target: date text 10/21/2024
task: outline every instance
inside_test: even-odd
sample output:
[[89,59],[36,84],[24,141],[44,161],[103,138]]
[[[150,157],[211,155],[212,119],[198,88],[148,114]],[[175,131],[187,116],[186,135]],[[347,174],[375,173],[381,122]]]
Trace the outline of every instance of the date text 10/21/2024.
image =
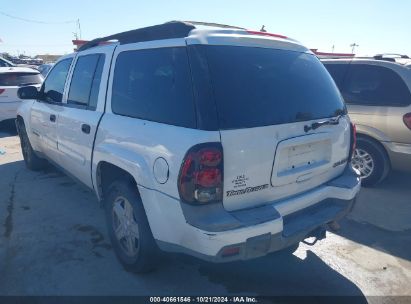
[[224,296],[220,297],[216,296],[217,297],[209,296],[199,296],[193,297],[185,296],[183,297],[150,297],[150,303],[256,303],[258,302],[257,298],[253,297],[243,296],[236,296],[228,297]]

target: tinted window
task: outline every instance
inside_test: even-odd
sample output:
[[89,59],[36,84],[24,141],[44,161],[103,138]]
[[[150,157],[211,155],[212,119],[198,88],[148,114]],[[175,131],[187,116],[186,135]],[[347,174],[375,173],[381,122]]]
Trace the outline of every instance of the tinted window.
[[347,71],[349,64],[331,64],[325,63],[324,65],[333,78],[340,90],[342,90],[343,85],[344,81]]
[[47,77],[43,84],[42,91],[44,95],[45,100],[49,102],[61,102],[63,94],[64,88],[65,83],[67,76],[72,60],[72,57],[61,61],[56,64],[50,72]]
[[104,62],[104,55],[94,54],[79,57],[76,63],[71,81],[69,93],[67,103],[85,106],[91,105],[91,107],[95,107],[97,101],[97,97],[100,81],[101,80],[102,66],[99,62]]
[[89,107],[93,108],[95,109],[97,105],[99,89],[100,88],[101,78],[103,70],[105,58],[105,54],[101,54],[95,71],[91,89],[89,101]]
[[0,58],[0,67],[10,67],[14,66],[14,64],[2,58]]
[[39,84],[41,83],[43,79],[40,73],[3,73],[1,74],[0,75],[0,86],[23,86],[28,85]]
[[221,129],[244,128],[289,123],[335,116],[336,114],[345,113],[345,107],[339,92],[331,77],[325,68],[314,55],[284,50],[261,48],[226,46],[196,46],[206,50],[217,107],[220,127]]
[[112,109],[114,113],[158,122],[187,127],[195,127],[195,119],[192,88],[187,53],[185,48],[163,48],[159,49],[153,49],[123,52],[119,54],[116,64],[113,83],[112,100]]
[[347,75],[343,96],[347,103],[366,105],[395,106],[405,106],[411,104],[411,95],[406,85],[399,75],[391,69],[379,66],[360,64],[352,64]]

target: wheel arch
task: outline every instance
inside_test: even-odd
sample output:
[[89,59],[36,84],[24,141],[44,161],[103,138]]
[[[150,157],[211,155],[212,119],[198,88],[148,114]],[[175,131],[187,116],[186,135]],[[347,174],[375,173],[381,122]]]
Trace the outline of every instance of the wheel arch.
[[363,138],[367,140],[372,142],[381,148],[387,158],[387,159],[390,164],[390,158],[388,153],[385,147],[381,142],[381,141],[372,136],[369,135],[361,132],[357,132],[357,140]]
[[95,180],[96,181],[95,186],[95,190],[99,200],[103,201],[106,195],[106,191],[109,185],[113,182],[117,180],[127,181],[131,183],[135,186],[138,192],[138,184],[135,176],[122,166],[118,164],[114,164],[108,161],[103,160],[98,163],[96,167]]

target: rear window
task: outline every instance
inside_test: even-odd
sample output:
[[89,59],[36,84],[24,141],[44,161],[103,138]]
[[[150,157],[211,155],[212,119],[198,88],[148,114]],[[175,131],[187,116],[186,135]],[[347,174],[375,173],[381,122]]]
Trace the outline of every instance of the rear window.
[[170,48],[148,49],[144,50],[128,51],[120,53],[116,61],[113,84],[112,95],[112,111],[117,114],[163,123],[179,126],[194,128],[196,127],[196,119],[195,114],[190,70],[186,48],[182,47],[172,47]]
[[347,103],[361,105],[384,106],[407,106],[411,104],[411,94],[407,86],[400,76],[394,71],[388,68],[380,66],[361,64],[352,64],[347,75],[342,93]]
[[340,90],[341,91],[343,87],[344,81],[349,65],[350,64],[332,64],[324,63],[324,65],[333,78],[335,82]]
[[39,84],[42,82],[43,78],[40,73],[18,73],[15,72],[11,73],[4,73],[0,74],[0,86],[21,86]]
[[246,128],[280,124],[330,117],[347,112],[345,106],[337,87],[325,68],[314,55],[291,51],[275,49],[228,46],[195,46],[199,48],[203,48],[202,52],[207,56],[213,90],[221,129],[227,129]]

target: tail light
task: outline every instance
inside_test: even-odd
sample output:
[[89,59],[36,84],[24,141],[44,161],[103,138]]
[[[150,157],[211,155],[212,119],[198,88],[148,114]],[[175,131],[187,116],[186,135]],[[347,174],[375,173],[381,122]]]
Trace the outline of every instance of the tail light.
[[4,89],[0,89],[0,95],[6,90]]
[[350,162],[354,154],[354,152],[356,148],[356,139],[357,141],[356,134],[356,125],[351,122],[350,128],[351,132],[350,132],[351,137],[350,142],[350,150],[348,159]]
[[411,113],[408,113],[403,116],[403,120],[406,126],[411,130]]
[[186,203],[195,204],[204,204],[206,203],[222,201],[223,189],[223,151],[220,143],[207,143],[194,146],[188,151],[181,166],[178,181],[178,186],[180,198]]

